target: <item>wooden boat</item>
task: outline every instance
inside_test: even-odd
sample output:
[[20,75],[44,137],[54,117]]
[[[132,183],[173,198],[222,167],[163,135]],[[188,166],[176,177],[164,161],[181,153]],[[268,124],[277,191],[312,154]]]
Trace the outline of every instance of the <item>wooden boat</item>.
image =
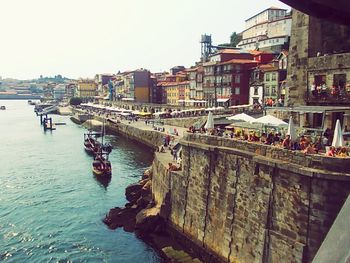
[[84,134],[84,148],[87,153],[95,156],[100,150],[101,152],[101,144],[97,139],[97,138],[100,134],[101,133],[96,133],[89,131],[88,133]]
[[108,153],[104,152],[99,152],[96,156],[94,162],[93,160],[92,168],[93,174],[98,177],[110,177],[112,174],[112,169],[110,161],[108,159]]
[[[94,156],[99,152],[104,152],[108,154],[112,151],[113,148],[111,144],[107,143],[104,143],[105,128],[103,123],[102,131],[100,132],[95,132],[89,131],[88,133],[84,134],[84,147],[86,152]],[[101,142],[100,142],[96,139],[101,136]]]

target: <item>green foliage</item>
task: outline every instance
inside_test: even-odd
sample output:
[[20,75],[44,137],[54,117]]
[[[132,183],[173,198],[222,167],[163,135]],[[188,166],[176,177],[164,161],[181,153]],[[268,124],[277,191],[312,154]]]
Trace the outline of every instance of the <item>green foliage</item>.
[[74,97],[70,99],[70,105],[80,105],[82,103],[82,99],[78,97]]
[[233,32],[230,37],[230,44],[232,47],[236,47],[238,43],[242,40],[242,35],[238,34],[235,32]]
[[219,44],[218,46],[221,47],[227,47],[229,48],[236,47],[238,43],[242,40],[242,36],[241,35],[236,33],[237,32],[233,32],[230,37],[230,43]]

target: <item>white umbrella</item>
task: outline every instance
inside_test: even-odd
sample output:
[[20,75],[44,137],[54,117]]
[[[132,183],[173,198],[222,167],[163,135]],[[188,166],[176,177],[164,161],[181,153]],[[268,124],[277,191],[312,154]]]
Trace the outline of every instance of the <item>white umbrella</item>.
[[251,122],[254,123],[261,123],[267,125],[274,126],[287,125],[289,124],[271,115],[265,115],[265,116],[258,118]]
[[290,139],[291,141],[295,141],[297,138],[297,136],[295,128],[293,121],[292,116],[290,116],[288,128],[287,133],[286,135],[290,135]]
[[204,127],[206,129],[213,129],[214,127],[214,120],[212,112],[210,111],[208,115],[207,121]]
[[251,122],[255,121],[255,118],[252,117],[244,113],[239,113],[241,114],[234,115],[226,118],[229,120],[239,120],[247,122]]
[[341,128],[340,122],[339,118],[336,122],[336,124],[333,138],[332,145],[333,146],[337,148],[338,147],[343,147],[345,143],[344,144],[344,140]]

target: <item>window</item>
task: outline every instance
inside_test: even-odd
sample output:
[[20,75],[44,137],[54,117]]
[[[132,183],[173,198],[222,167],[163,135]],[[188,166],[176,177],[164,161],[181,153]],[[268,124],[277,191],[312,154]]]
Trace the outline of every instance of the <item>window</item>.
[[235,75],[235,83],[240,83],[240,75]]
[[345,89],[346,83],[346,74],[334,74],[333,77],[333,85],[334,85],[340,89],[341,90]]
[[239,72],[241,68],[240,65],[235,65],[236,73],[238,70]]
[[266,73],[265,76],[265,81],[270,81],[270,73]]
[[259,88],[258,87],[254,87],[254,95],[258,95],[258,92]]
[[273,81],[277,80],[276,79],[276,73],[272,73],[271,76],[272,74],[271,79]]
[[318,86],[322,86],[320,85],[326,84],[326,75],[315,75],[314,78],[315,85],[316,87]]
[[276,96],[277,94],[276,86],[272,86],[271,89],[271,96]]
[[265,97],[271,96],[270,95],[270,86],[266,86],[265,88],[265,92],[264,93]]
[[240,95],[240,87],[236,87],[235,90],[235,95]]

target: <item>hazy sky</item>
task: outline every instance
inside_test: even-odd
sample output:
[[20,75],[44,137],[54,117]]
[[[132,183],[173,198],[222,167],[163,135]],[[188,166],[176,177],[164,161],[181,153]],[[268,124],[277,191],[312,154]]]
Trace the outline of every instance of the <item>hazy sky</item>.
[[92,77],[97,73],[115,73],[119,70],[146,68],[154,72],[167,70],[175,65],[191,66],[200,58],[200,36],[204,33],[212,34],[213,43],[218,44],[229,41],[230,34],[234,31],[241,32],[244,28],[244,20],[268,7],[273,6],[289,8],[278,0],[245,0],[241,1],[233,0],[220,0],[216,1],[194,0],[88,0],[0,0],[1,7],[0,24],[1,31],[0,50],[0,77],[13,77],[23,79],[36,78],[40,75],[49,76],[60,74],[71,78],[86,77]]

